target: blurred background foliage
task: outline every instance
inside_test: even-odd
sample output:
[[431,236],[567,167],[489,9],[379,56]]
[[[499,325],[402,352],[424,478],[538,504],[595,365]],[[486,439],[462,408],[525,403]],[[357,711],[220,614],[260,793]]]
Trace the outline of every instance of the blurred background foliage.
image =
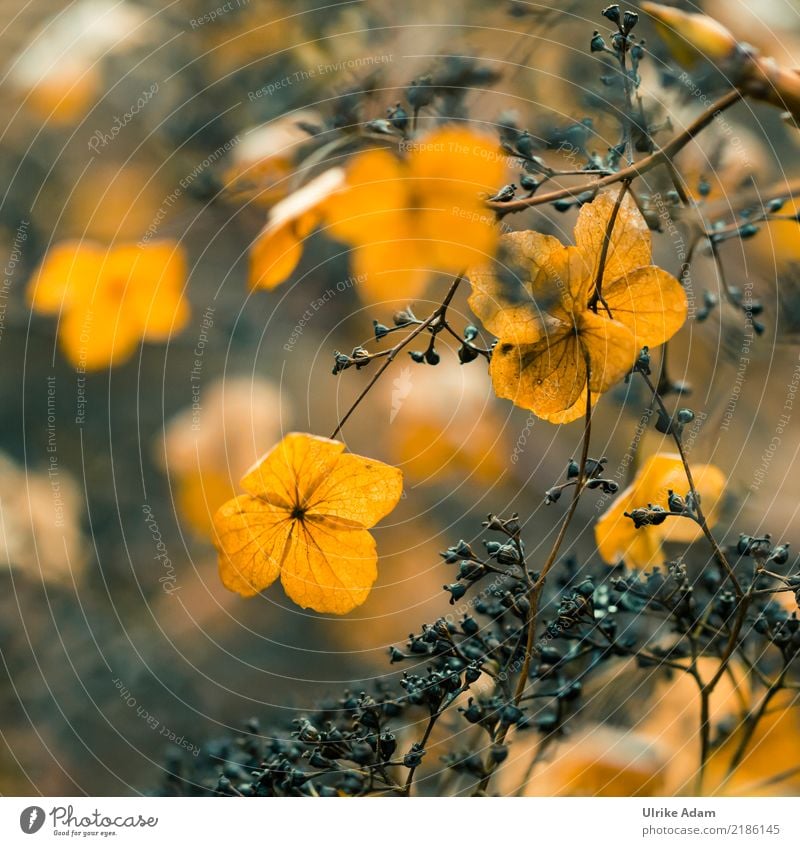
[[[412,80],[430,71],[453,75],[452,111],[490,129],[509,111],[553,148],[540,153],[550,162],[568,163],[570,149],[607,151],[618,131],[598,90],[598,61],[587,48],[602,5],[594,2],[343,2],[325,6],[302,0],[232,0],[212,21],[213,3],[88,0],[15,4],[3,1],[0,158],[0,241],[7,266],[0,286],[0,607],[0,732],[0,793],[120,794],[154,785],[173,736],[195,745],[258,712],[287,720],[329,691],[387,674],[386,648],[446,608],[438,550],[474,533],[476,518],[490,511],[520,510],[533,551],[547,548],[555,516],[542,497],[577,448],[581,423],[554,428],[494,398],[482,363],[459,367],[453,347],[437,369],[399,360],[344,430],[349,449],[400,465],[406,473],[406,499],[377,532],[380,578],[366,605],[344,619],[326,619],[293,607],[277,587],[247,602],[221,587],[208,531],[209,514],[234,491],[242,472],[289,429],[328,434],[371,373],[330,374],[333,352],[369,341],[373,317],[386,321],[404,301],[362,305],[340,245],[314,235],[291,284],[269,294],[247,290],[247,253],[271,203],[287,193],[304,136],[292,123],[321,124],[352,109],[365,118],[383,116]],[[753,490],[755,469],[774,435],[798,359],[800,280],[797,224],[786,222],[722,249],[730,280],[763,300],[765,332],[742,352],[745,329],[740,312],[718,308],[705,323],[690,323],[670,349],[670,376],[693,385],[691,459],[723,466],[729,476],[730,505],[718,531],[771,533],[797,545],[798,484],[792,467],[800,442],[795,422],[780,433],[780,454]],[[25,284],[50,245],[68,237],[118,243],[145,237],[177,238],[189,255],[190,324],[165,345],[145,345],[123,366],[82,376],[65,362],[56,344],[56,320],[30,314]],[[682,789],[681,758],[669,753],[670,770],[659,763],[680,729],[677,687],[662,698],[646,685],[630,693],[630,708],[607,724],[599,708],[591,743],[572,740],[532,787],[542,793],[657,793]],[[680,155],[678,165],[692,186],[707,181],[707,201],[727,204],[736,194],[797,177],[798,135],[770,109],[741,104]],[[702,8],[791,67],[800,59],[800,19],[778,0],[747,4],[707,0]],[[639,387],[622,386],[601,402],[595,416],[596,450],[616,467],[629,448],[645,398]],[[674,128],[682,128],[704,105],[668,79],[657,39],[647,30],[656,57],[643,65],[643,90]],[[508,222],[569,238],[576,215],[534,209]],[[571,548],[586,560],[593,555],[594,500],[582,501]],[[675,274],[679,269],[682,231],[655,237],[656,261]],[[710,257],[698,257],[692,290],[719,293],[720,280]],[[476,57],[487,83],[458,93],[459,57]],[[672,445],[652,428],[642,437],[641,455]],[[755,760],[731,791],[759,781]],[[778,742],[763,754],[792,757],[792,744]],[[133,115],[131,106],[156,83],[158,91]],[[786,725],[774,738],[796,738],[796,725]],[[309,308],[314,312],[298,334],[292,329]],[[453,309],[468,322],[467,306],[459,299]],[[714,88],[713,69],[704,68],[704,85]],[[651,194],[670,189],[653,176]],[[311,305],[332,289],[323,309]]]

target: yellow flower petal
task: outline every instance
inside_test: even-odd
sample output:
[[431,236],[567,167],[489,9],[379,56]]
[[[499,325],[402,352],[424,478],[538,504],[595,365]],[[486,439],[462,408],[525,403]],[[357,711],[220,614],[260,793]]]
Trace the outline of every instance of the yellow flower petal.
[[468,270],[472,290],[469,305],[487,329],[500,338],[515,343],[535,343],[542,335],[541,323],[545,318],[544,312],[558,308],[571,277],[570,253],[556,238],[531,231],[509,233],[502,237],[500,255],[497,262],[478,264]]
[[421,296],[425,291],[430,275],[422,246],[417,240],[376,240],[354,248],[352,259],[352,268],[356,289],[363,301],[378,304],[399,299],[407,302]]
[[321,613],[345,614],[365,601],[377,577],[377,554],[374,540],[368,531],[358,528],[345,528],[324,518],[312,517],[297,523],[288,544],[281,571],[281,582],[288,596],[301,607],[315,610]]
[[82,307],[78,306],[70,308],[61,316],[59,324],[59,340],[61,348],[72,365],[89,370],[99,370],[109,366],[118,366],[132,356],[141,338],[140,326],[136,323],[125,319],[121,311],[121,302],[99,296]]
[[[631,484],[617,496],[595,525],[595,536],[599,553],[608,564],[622,559],[630,566],[643,568],[663,562],[662,542],[667,541],[688,543],[700,538],[701,530],[692,520],[682,517],[670,517],[661,525],[635,528],[631,519],[624,516],[624,512],[650,504],[668,508],[667,498],[669,489],[684,497],[690,488],[680,456],[670,453],[660,453],[647,458]],[[690,465],[707,522],[711,527],[715,523],[725,483],[725,475],[714,465]]]
[[[573,405],[563,411],[550,413],[545,419],[549,422],[555,424],[563,424],[572,422],[585,416],[586,411],[587,387],[585,386],[578,398]],[[594,407],[600,399],[601,394],[597,393],[593,393],[591,397],[591,406]]]
[[132,245],[122,247],[112,251],[103,269],[103,278],[116,280],[115,285],[125,279],[124,310],[123,320],[139,323],[140,337],[150,340],[165,340],[185,326],[189,317],[189,306],[182,293],[187,277],[187,265],[184,251],[174,240],[148,242],[142,246]]
[[63,308],[92,296],[107,252],[96,244],[77,241],[65,241],[49,250],[42,263],[33,276],[27,288],[27,298],[32,309],[41,313],[56,314]]
[[613,282],[603,289],[603,297],[614,318],[628,327],[635,336],[638,347],[661,345],[671,338],[685,323],[688,310],[688,303],[685,291],[678,280],[660,268],[653,265],[639,268],[626,276]]
[[[606,284],[620,279],[640,267],[650,265],[652,254],[650,230],[630,194],[626,193],[614,223],[604,266],[602,286],[604,292]],[[618,190],[603,193],[581,208],[575,228],[576,245],[583,255],[588,268],[591,285],[595,282],[608,226],[618,195]]]
[[324,613],[344,614],[365,601],[377,576],[375,543],[367,529],[392,510],[402,496],[401,471],[377,461],[349,454],[343,456],[344,443],[301,433],[291,433],[248,472],[240,484],[248,493],[225,504],[214,517],[223,584],[243,595],[252,595],[267,586],[279,575],[287,595],[300,605]]
[[628,373],[635,363],[639,353],[639,348],[632,332],[623,324],[587,310],[578,316],[578,329],[582,346],[589,359],[589,387],[593,393],[605,392]]
[[331,472],[345,448],[341,442],[304,433],[290,433],[247,472],[240,482],[242,489],[275,505],[290,510],[294,507],[306,507],[310,496],[327,474]]
[[302,255],[302,242],[319,224],[331,198],[337,194],[344,182],[344,171],[340,168],[331,168],[313,179],[301,188],[274,206],[264,227],[255,240],[250,257],[249,283],[252,288],[272,289],[286,280],[295,269]]
[[241,495],[225,503],[215,515],[214,524],[216,535],[215,539],[219,552],[219,573],[225,587],[244,596],[253,596],[274,582],[279,575],[288,540],[294,525],[287,511],[248,495]]
[[307,496],[308,515],[321,515],[341,521],[352,522],[364,528],[372,527],[395,507],[402,493],[402,474],[400,470],[364,457],[352,454],[344,454],[339,456],[334,465]]
[[409,231],[406,218],[409,207],[409,185],[406,172],[400,161],[387,150],[370,150],[355,156],[347,166],[345,184],[327,210],[326,218],[329,234],[352,245],[370,244],[375,238],[388,239],[408,237]]
[[249,287],[271,290],[286,281],[298,265],[303,253],[303,240],[315,227],[317,223],[316,216],[311,213],[297,220],[292,220],[277,226],[268,224],[258,235],[251,250],[249,258]]
[[514,404],[532,411],[538,416],[547,419],[552,413],[561,413],[575,404],[586,384],[586,365],[582,346],[572,327],[560,323],[559,327],[535,343],[518,345],[502,341],[496,346],[491,360],[490,371],[495,391],[499,397],[511,400]]

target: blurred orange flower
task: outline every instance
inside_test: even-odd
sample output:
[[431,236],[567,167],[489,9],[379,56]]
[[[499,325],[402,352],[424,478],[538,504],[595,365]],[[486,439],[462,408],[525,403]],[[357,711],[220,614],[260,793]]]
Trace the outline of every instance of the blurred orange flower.
[[255,240],[250,256],[250,285],[254,288],[272,289],[286,280],[295,269],[302,255],[303,242],[320,223],[325,209],[334,193],[344,183],[344,171],[338,167],[324,172],[300,189],[280,202],[272,209],[267,223]]
[[[596,524],[595,533],[598,550],[603,560],[612,565],[621,560],[630,566],[640,568],[662,564],[666,560],[661,546],[665,542],[691,543],[702,535],[701,529],[694,521],[682,517],[669,518],[659,525],[649,525],[636,529],[631,519],[624,516],[624,512],[651,504],[668,509],[668,490],[683,497],[690,490],[680,456],[661,452],[648,458],[630,485],[618,496]],[[726,479],[722,471],[714,465],[690,465],[692,475],[709,527],[715,523]]]
[[65,241],[49,251],[29,283],[28,300],[34,311],[59,315],[59,337],[63,351],[71,363],[86,370],[92,370],[122,363],[132,355],[139,341],[164,341],[187,324],[189,307],[182,293],[187,273],[185,255],[177,242],[164,240],[141,245],[132,243],[107,248],[93,242]]
[[627,194],[619,209],[607,249],[600,284],[603,299],[597,304],[591,304],[607,231],[616,202],[613,194],[604,194],[582,207],[575,229],[576,247],[562,245],[556,238],[531,231],[511,233],[502,239],[512,266],[501,273],[489,264],[469,270],[472,292],[469,304],[488,329],[500,338],[489,366],[496,393],[552,423],[569,422],[584,414],[587,384],[594,396],[606,391],[632,368],[642,347],[661,345],[676,333],[687,319],[687,296],[677,279],[651,263],[650,231],[631,197]]
[[353,272],[364,279],[358,288],[368,300],[378,302],[399,297],[414,298],[421,293],[432,270],[455,274],[471,263],[485,261],[496,249],[498,233],[493,217],[484,207],[480,192],[494,192],[502,182],[505,168],[503,157],[497,145],[482,136],[464,128],[444,128],[407,144],[408,156],[402,159],[385,150],[372,150],[356,155],[347,168],[347,186],[329,208],[327,217],[331,234],[355,248]]
[[303,433],[290,433],[241,479],[241,486],[247,492],[223,505],[214,517],[220,574],[224,586],[244,596],[252,596],[272,584],[280,576],[286,594],[299,605],[322,613],[345,614],[365,601],[377,577],[377,554],[374,540],[368,530],[396,506],[402,493],[402,474],[398,469],[365,457],[343,453],[344,443]]

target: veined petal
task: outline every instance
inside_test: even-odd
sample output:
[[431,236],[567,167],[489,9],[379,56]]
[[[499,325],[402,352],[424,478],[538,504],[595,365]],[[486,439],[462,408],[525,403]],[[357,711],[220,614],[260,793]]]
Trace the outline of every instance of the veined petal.
[[329,234],[353,246],[367,244],[378,238],[385,240],[407,237],[409,233],[405,221],[410,203],[407,173],[401,162],[387,150],[378,149],[364,152],[355,156],[347,167],[344,186],[337,193],[334,201],[326,206],[326,219]]
[[377,554],[374,539],[365,529],[347,528],[321,517],[311,517],[298,524],[298,530],[291,535],[281,568],[281,582],[288,596],[302,608],[310,608],[321,613],[345,614],[365,601],[377,577]]
[[589,387],[593,393],[603,393],[627,374],[636,362],[640,349],[632,332],[623,324],[587,310],[578,317],[578,328],[582,347],[589,359]]
[[296,521],[292,520],[286,510],[249,495],[241,495],[225,503],[214,516],[215,542],[219,552],[219,573],[225,587],[244,596],[252,596],[269,586],[278,577],[288,541]]
[[668,341],[686,322],[688,303],[685,291],[677,279],[659,267],[650,265],[636,269],[625,277],[615,280],[603,290],[603,297],[615,320],[625,324],[634,334],[639,348],[646,346],[655,347]]
[[370,528],[395,508],[402,494],[402,474],[399,469],[375,460],[347,453],[339,456],[336,462],[308,496],[307,508],[309,516],[318,515],[351,522],[365,528]]
[[513,344],[501,340],[496,346],[491,360],[490,371],[496,394],[534,412],[538,416],[545,418],[550,414],[564,411],[574,405],[586,385],[586,365],[580,341],[572,327],[559,324],[559,328],[534,344]]
[[344,443],[304,433],[290,433],[247,472],[240,482],[242,488],[248,493],[283,508],[305,508],[316,487],[332,469],[344,450]]
[[[651,263],[652,254],[650,230],[629,192],[627,192],[615,220],[604,265],[602,286],[605,291],[605,283],[620,279],[635,270]],[[590,272],[591,283],[595,281],[609,223],[618,195],[618,190],[602,193],[581,208],[575,228],[576,245],[583,255]]]

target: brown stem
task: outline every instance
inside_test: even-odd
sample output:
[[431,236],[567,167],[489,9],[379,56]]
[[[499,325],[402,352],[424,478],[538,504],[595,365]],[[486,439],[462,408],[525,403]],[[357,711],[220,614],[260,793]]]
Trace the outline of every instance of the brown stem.
[[608,314],[612,318],[610,310],[602,296],[602,281],[615,224],[624,198],[630,186],[630,180],[623,180],[621,189],[618,194],[606,227],[598,264],[593,293],[588,304],[590,309],[596,313],[598,302],[602,303]]
[[727,782],[733,775],[735,771],[744,758],[745,753],[759,723],[765,714],[770,703],[776,694],[783,688],[787,667],[784,667],[778,677],[765,693],[758,707],[745,718],[742,736],[729,764],[725,780]]
[[432,314],[420,323],[406,336],[397,344],[385,353],[385,360],[339,422],[329,438],[335,439],[347,421],[390,365],[400,351],[425,330],[444,320],[448,308],[465,274],[461,273],[455,279],[442,302]]
[[597,191],[609,185],[625,180],[632,180],[667,162],[712,122],[719,113],[739,101],[743,95],[738,89],[734,89],[721,97],[691,123],[685,130],[674,137],[663,147],[638,162],[600,179],[574,187],[560,189],[547,193],[505,202],[487,202],[486,205],[501,216],[568,197],[573,197],[591,191]]
[[[584,487],[584,480],[591,434],[591,424],[592,410],[589,383],[590,373],[587,359],[587,398],[581,456],[577,481],[570,506],[561,524],[557,537],[546,561],[538,577],[531,586],[527,595],[529,606],[526,622],[527,634],[524,656],[513,698],[514,706],[519,705],[527,686],[530,668],[534,652],[536,629],[539,605],[546,579],[557,559],[558,554],[576,510],[580,496]],[[497,765],[492,758],[487,758],[485,765],[485,774],[478,786],[476,793],[485,794]],[[508,731],[508,726],[502,725],[494,739],[494,744],[501,744],[505,741]]]
[[[420,749],[424,750],[429,740],[434,727],[442,711],[436,711],[429,719],[428,723],[419,744]],[[410,768],[403,790],[404,796],[410,796],[415,774],[419,765]]]
[[[701,528],[713,551],[714,556],[724,570],[731,581],[738,599],[742,600],[744,593],[731,565],[724,554],[710,530],[702,508],[699,495],[696,488],[680,435],[670,426],[671,433],[679,453],[690,490],[694,498],[698,524]],[[671,418],[656,387],[652,382],[647,374],[639,371],[646,383],[666,419]]]

